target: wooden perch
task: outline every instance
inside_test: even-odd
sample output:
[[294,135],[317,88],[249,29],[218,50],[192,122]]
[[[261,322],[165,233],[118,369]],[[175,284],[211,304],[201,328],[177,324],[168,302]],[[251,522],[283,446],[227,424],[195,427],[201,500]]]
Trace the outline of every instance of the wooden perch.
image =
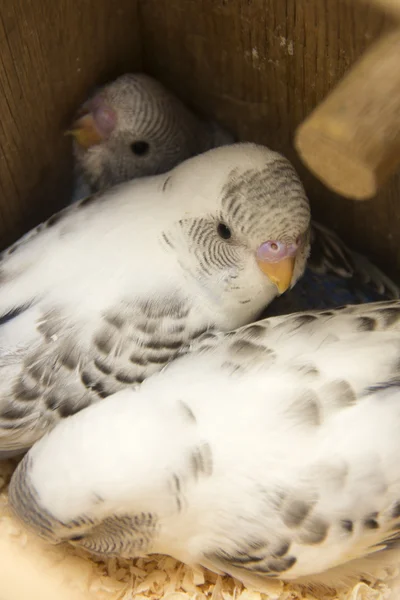
[[298,128],[295,137],[295,146],[302,160],[313,173],[332,190],[347,197],[361,200],[371,198],[400,165],[400,28],[387,33],[370,47],[338,85]]

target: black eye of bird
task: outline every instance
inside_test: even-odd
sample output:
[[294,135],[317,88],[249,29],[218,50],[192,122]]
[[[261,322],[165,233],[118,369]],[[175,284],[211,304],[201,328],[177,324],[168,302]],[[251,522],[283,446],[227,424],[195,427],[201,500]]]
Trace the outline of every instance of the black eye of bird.
[[132,143],[130,147],[133,154],[137,155],[138,156],[142,156],[148,153],[149,149],[149,145],[147,142],[143,141],[137,141]]
[[78,536],[74,536],[70,538],[69,539],[70,542],[75,542],[83,540],[84,536],[82,535],[76,535]]
[[218,224],[217,231],[219,236],[223,239],[230,239],[232,234],[231,231],[228,226],[221,222]]

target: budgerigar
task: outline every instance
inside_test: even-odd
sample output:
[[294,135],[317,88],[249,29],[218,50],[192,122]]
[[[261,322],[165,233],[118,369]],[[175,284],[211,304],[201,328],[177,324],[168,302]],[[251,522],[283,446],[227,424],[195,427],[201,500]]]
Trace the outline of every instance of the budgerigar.
[[74,137],[74,151],[77,169],[77,186],[75,199],[86,194],[108,188],[114,185],[133,178],[164,173],[186,159],[215,147],[234,142],[233,136],[216,123],[194,114],[173,94],[154,78],[141,73],[123,75],[94,93],[82,106],[70,130]]
[[[80,174],[75,199],[93,190],[102,190],[122,181],[138,177],[157,174],[168,170],[186,158],[213,147],[234,142],[232,135],[213,122],[209,122],[196,116],[177,98],[154,79],[144,74],[131,74],[122,76],[99,91],[83,105],[78,118],[71,128],[75,140],[74,147],[77,170]],[[349,249],[333,231],[316,222],[312,222],[311,254],[305,274],[296,287],[273,303],[265,314],[271,316],[304,310],[329,308],[348,303],[357,303],[396,298],[400,297],[400,287],[363,256]]]
[[125,387],[137,384],[175,357],[181,347],[206,329],[227,330],[252,321],[275,296],[294,284],[304,271],[309,248],[309,204],[297,174],[286,159],[264,147],[251,144],[238,144],[218,148],[188,160],[166,174],[134,180],[68,207],[31,232],[0,256],[0,457],[26,449],[59,420]]
[[400,301],[349,307],[336,311],[310,312],[274,318],[228,333],[207,333],[193,343],[192,351],[171,363],[162,372],[147,379],[138,390],[126,389],[61,423],[34,446],[16,470],[10,486],[10,504],[23,521],[50,542],[69,541],[99,555],[130,557],[152,553],[168,554],[186,563],[233,575],[247,585],[261,589],[269,577],[337,585],[354,576],[370,574],[400,542]]

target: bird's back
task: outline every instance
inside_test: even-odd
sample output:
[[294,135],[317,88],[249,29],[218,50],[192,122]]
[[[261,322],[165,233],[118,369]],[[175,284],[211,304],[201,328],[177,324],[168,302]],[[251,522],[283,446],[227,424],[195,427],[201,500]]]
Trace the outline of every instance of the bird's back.
[[[158,183],[152,180],[128,183],[105,194],[84,200],[53,216],[3,253],[0,272],[0,452],[25,449],[59,419],[69,415],[127,385],[138,383],[172,357],[189,336],[187,323],[190,310],[186,305],[186,298],[178,293],[179,272],[174,268],[174,258],[164,251],[159,242],[161,234],[151,209],[151,188]],[[133,203],[130,194],[139,196]]]
[[[206,333],[192,344],[192,352],[180,357],[158,374],[146,380],[138,391],[126,390],[66,421],[36,445],[16,472],[11,487],[11,501],[19,515],[51,539],[71,539],[93,551],[132,556],[137,552],[166,553],[190,564],[199,563],[262,589],[266,578],[314,580],[337,583],[355,574],[366,573],[382,553],[398,544],[400,521],[400,436],[399,352],[400,302],[391,302],[270,319],[227,334]],[[117,432],[119,441],[105,446],[103,439]]]
[[192,485],[186,499],[187,512],[182,519],[182,536],[188,530],[186,562],[199,561],[208,566],[212,565],[254,585],[267,575],[287,579],[312,576],[396,543],[400,517],[400,470],[398,466],[400,413],[399,356],[399,302],[345,309],[335,314],[304,314],[248,326],[230,336],[221,335],[217,342],[210,336],[198,342],[203,346],[198,355],[189,355],[172,365],[156,380],[148,382],[147,394],[153,384],[168,390],[168,375],[174,395],[185,400],[196,420],[199,438],[208,445],[213,467],[212,476]]

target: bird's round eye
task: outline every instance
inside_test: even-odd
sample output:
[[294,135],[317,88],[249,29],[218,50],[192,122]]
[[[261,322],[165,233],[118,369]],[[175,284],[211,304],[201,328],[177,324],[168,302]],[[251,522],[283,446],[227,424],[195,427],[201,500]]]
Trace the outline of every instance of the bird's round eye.
[[226,225],[224,223],[220,222],[218,225],[217,230],[219,236],[223,239],[230,239],[232,234],[230,228]]
[[130,147],[133,154],[137,155],[138,156],[142,156],[148,153],[149,149],[149,145],[147,142],[143,141],[137,141],[132,143]]

